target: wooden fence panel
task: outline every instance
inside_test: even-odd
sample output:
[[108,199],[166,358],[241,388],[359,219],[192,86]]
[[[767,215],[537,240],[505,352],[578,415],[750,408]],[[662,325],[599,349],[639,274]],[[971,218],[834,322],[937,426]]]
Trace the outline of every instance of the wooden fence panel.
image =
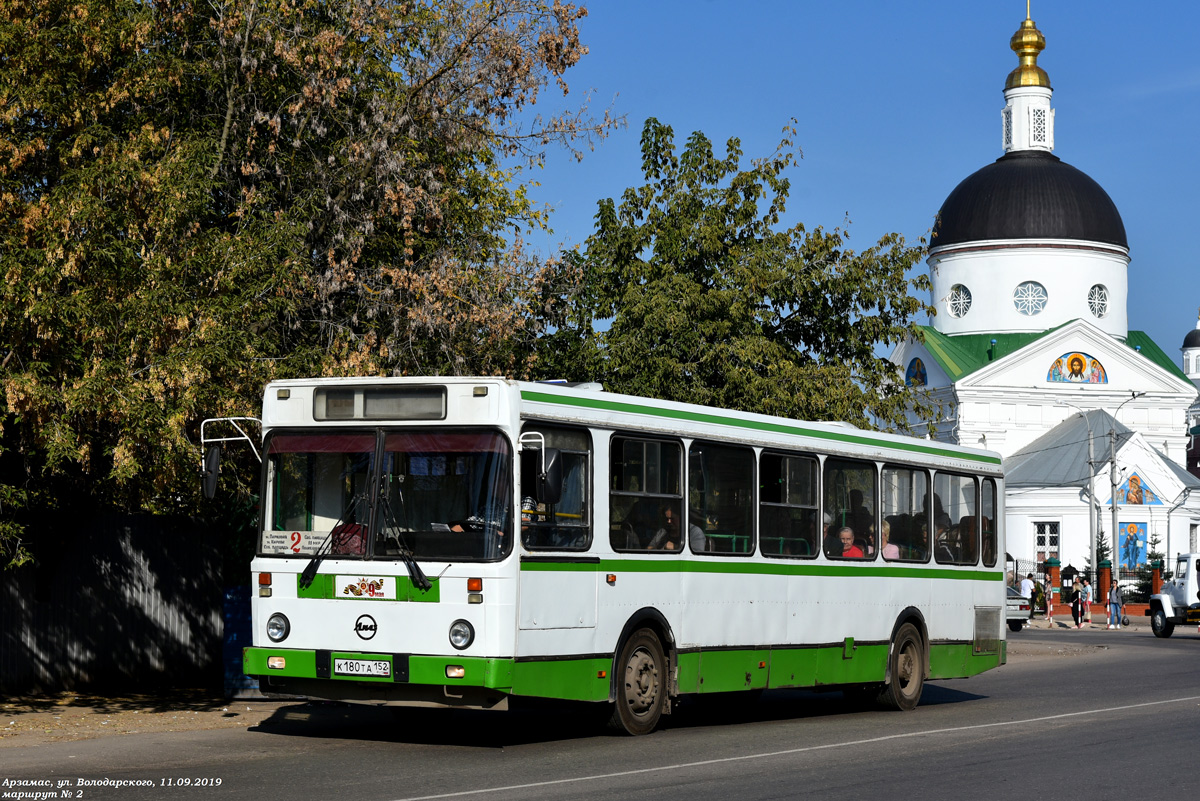
[[142,515],[53,521],[31,534],[37,563],[4,573],[0,582],[0,691],[10,694],[71,689],[143,689],[155,686],[221,686],[222,599],[219,536],[186,518]]

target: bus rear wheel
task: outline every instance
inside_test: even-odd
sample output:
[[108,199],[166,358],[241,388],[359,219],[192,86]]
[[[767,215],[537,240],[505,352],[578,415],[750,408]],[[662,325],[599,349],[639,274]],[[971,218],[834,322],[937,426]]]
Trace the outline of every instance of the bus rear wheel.
[[924,670],[925,661],[923,641],[916,627],[907,622],[897,631],[889,657],[889,680],[879,699],[886,705],[902,711],[909,711],[918,705],[923,688]]
[[609,722],[610,729],[634,735],[648,734],[654,730],[663,712],[666,699],[666,663],[659,637],[649,629],[640,629],[627,639],[620,650],[616,664],[616,704]]

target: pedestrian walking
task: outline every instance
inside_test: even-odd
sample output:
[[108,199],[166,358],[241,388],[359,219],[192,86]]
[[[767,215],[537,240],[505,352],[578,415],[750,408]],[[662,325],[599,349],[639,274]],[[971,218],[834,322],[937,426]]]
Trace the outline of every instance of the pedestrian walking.
[[1035,605],[1034,600],[1035,588],[1035,584],[1032,573],[1028,573],[1026,578],[1022,579],[1020,586],[1020,594],[1029,599],[1029,606],[1030,610],[1029,617],[1024,623],[1024,627],[1030,627],[1033,616]]
[[1070,600],[1073,620],[1077,629],[1081,628],[1082,624],[1083,606],[1083,588],[1078,578],[1076,578],[1072,586],[1071,595]]
[[1123,598],[1120,586],[1115,577],[1110,588],[1108,601],[1109,611],[1109,629],[1120,629],[1120,624],[1123,605]]
[[1094,600],[1093,593],[1093,588],[1089,581],[1086,577],[1083,581],[1083,604],[1084,608],[1085,622],[1090,626],[1092,622],[1092,611],[1091,607]]

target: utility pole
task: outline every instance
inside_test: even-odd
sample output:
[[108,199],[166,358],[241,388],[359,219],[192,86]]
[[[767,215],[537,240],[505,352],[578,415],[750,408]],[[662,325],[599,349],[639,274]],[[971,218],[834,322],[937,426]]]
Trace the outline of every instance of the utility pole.
[[1113,572],[1116,577],[1120,562],[1120,552],[1118,548],[1118,505],[1117,501],[1118,479],[1116,460],[1116,438],[1115,425],[1110,430],[1110,444],[1111,514],[1111,525]]
[[1092,575],[1093,586],[1099,587],[1099,578],[1097,558],[1097,509],[1094,491],[1094,460],[1093,439],[1089,420],[1088,423],[1089,428],[1088,447],[1088,485],[1089,527],[1090,563]]
[[1098,589],[1099,579],[1097,556],[1098,506],[1095,496],[1095,467],[1093,433],[1087,412],[1073,404],[1064,401],[1065,405],[1075,409],[1084,420],[1088,430],[1088,457],[1087,461],[1088,473],[1089,534],[1090,566],[1092,573],[1092,580]]
[[1119,405],[1113,414],[1114,424],[1110,429],[1110,456],[1111,502],[1112,550],[1114,578],[1119,574],[1120,554],[1118,541],[1119,537],[1118,526],[1118,508],[1117,497],[1118,483],[1115,424],[1117,420],[1117,415],[1123,406],[1145,394],[1144,392],[1131,392],[1131,397]]

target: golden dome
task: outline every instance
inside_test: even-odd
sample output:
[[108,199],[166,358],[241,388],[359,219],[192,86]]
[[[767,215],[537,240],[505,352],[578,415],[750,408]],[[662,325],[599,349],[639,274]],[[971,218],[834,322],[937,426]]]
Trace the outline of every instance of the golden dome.
[[1050,82],[1047,72],[1036,64],[1038,55],[1045,47],[1045,37],[1036,27],[1035,23],[1027,16],[1016,33],[1010,38],[1010,47],[1019,57],[1021,64],[1008,75],[1004,89],[1008,89],[1024,86],[1042,86],[1050,88]]

